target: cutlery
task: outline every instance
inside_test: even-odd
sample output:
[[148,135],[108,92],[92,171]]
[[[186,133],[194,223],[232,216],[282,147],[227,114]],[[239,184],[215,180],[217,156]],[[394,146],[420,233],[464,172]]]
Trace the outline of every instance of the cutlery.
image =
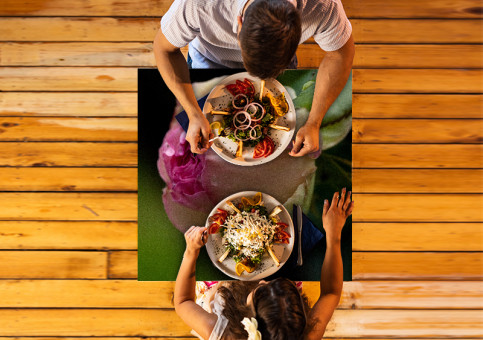
[[302,220],[302,209],[298,204],[296,207],[297,212],[297,216],[298,236],[298,253],[297,266],[302,266],[303,262],[302,251],[302,229],[303,225]]

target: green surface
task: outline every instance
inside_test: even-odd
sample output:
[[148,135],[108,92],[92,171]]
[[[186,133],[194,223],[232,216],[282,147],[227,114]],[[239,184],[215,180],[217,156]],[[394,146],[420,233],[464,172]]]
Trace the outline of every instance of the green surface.
[[[184,237],[170,222],[164,210],[162,199],[162,191],[164,184],[158,173],[156,165],[159,142],[145,142],[140,139],[139,148],[138,189],[138,217],[138,279],[142,281],[175,281],[185,246]],[[318,228],[322,230],[321,220],[322,204],[324,199],[330,199],[335,191],[345,187],[351,191],[351,137],[350,132],[352,87],[350,78],[345,88],[324,118],[322,132],[325,149],[316,161],[317,169],[311,207],[304,211]],[[295,70],[285,72],[278,80],[285,86],[292,89],[297,96],[294,101],[296,108],[309,110],[312,102],[316,74],[316,70]],[[320,279],[320,271],[325,250],[325,243],[323,239],[308,255],[303,267],[281,269],[278,274],[297,280],[312,281]],[[204,248],[202,249],[197,265],[197,280],[226,280],[231,279],[218,270],[211,262]],[[351,223],[350,218],[343,231],[342,240],[342,251],[344,266],[344,280],[351,280],[352,263],[351,258]],[[147,122],[140,117],[139,132],[140,136],[149,129]]]

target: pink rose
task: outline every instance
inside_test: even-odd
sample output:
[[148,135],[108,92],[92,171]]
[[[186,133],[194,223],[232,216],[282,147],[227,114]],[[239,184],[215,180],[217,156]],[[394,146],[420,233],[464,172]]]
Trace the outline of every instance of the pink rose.
[[[163,197],[164,205],[169,207],[169,203],[165,201],[166,196],[170,196],[172,200],[185,206],[196,210],[203,209],[205,205],[203,201],[207,199],[205,190],[200,180],[205,168],[205,156],[192,154],[190,151],[190,146],[185,138],[186,134],[178,124],[174,124],[166,134],[159,152],[159,157],[157,165],[160,175],[167,186],[164,190]],[[166,210],[169,216],[168,208]]]

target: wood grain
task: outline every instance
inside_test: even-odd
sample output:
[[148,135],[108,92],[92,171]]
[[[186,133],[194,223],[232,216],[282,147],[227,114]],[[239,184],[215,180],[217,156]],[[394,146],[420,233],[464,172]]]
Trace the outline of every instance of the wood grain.
[[[399,45],[393,44],[389,45],[373,44],[356,44],[356,50],[353,64],[353,68],[420,68],[424,69],[445,68],[480,68],[482,63],[483,53],[479,45],[450,45],[446,44],[436,45]],[[297,50],[297,54],[299,62],[298,68],[317,68],[326,53],[316,44],[301,44]],[[461,58],[453,58],[456,54]]]
[[127,193],[0,193],[0,203],[2,207],[0,211],[0,220],[58,220],[75,221],[79,220],[92,221],[137,221],[137,194]]
[[2,57],[0,60],[0,66],[106,66],[115,65],[119,66],[154,67],[156,66],[151,42],[141,43],[136,42],[126,43],[121,42],[117,43],[106,42],[64,43],[12,43],[8,43],[0,43],[0,53]]
[[11,17],[0,17],[0,41],[41,41],[45,42],[54,41],[74,41],[78,42],[82,41],[125,42],[152,42],[160,26],[160,18],[127,18],[105,17],[100,18],[84,17],[53,17],[45,18],[39,17],[33,18]]
[[456,94],[447,95],[429,94],[353,94],[353,117],[356,118],[482,118],[483,106],[483,96],[476,94],[464,94],[460,95]]
[[483,170],[479,169],[470,169],[466,170],[452,169],[433,169],[429,170],[425,169],[352,169],[352,190],[356,193],[483,193]]
[[481,20],[437,20],[403,19],[399,20],[381,19],[376,20],[354,19],[351,21],[355,42],[360,43],[427,43],[431,44],[440,43],[481,43],[483,39],[481,32]]
[[0,90],[3,91],[102,91],[130,91],[132,92],[137,90],[137,70],[135,69],[114,67],[110,68],[92,68],[84,67],[80,68],[72,67],[50,67],[46,68],[38,67],[33,68],[25,67],[0,67]]
[[[137,69],[114,67],[110,68],[94,67],[37,67],[33,68],[23,67],[0,67],[0,90],[7,91],[137,91]],[[433,69],[353,69],[353,92],[358,93],[448,93],[481,93],[481,83],[482,71],[473,69],[463,70]]]
[[[0,303],[0,307],[7,308],[173,308],[172,300],[174,289],[174,282],[141,282],[133,280],[0,280],[0,287],[5,296]],[[479,308],[483,300],[480,282],[425,281],[401,281],[397,282],[377,281],[356,281],[345,282],[339,309],[427,309],[429,305],[433,309],[470,309]],[[318,299],[320,282],[303,282],[303,288],[304,292],[312,303]],[[50,298],[55,295],[55,299]]]
[[[13,42],[0,43],[0,66],[107,66],[114,65],[130,67],[155,67],[156,65],[152,48],[152,43],[96,42],[55,42],[51,43]],[[357,44],[353,68],[480,68],[483,53],[479,45],[378,45]],[[308,43],[300,45],[297,52],[300,68],[317,68],[326,53],[311,39]],[[458,55],[460,57],[455,60],[454,55]]]
[[31,142],[27,143],[15,142],[0,143],[0,152],[4,158],[0,159],[0,166],[22,166],[45,167],[55,166],[94,167],[98,166],[103,167],[109,166],[124,167],[133,167],[137,166],[137,145],[134,143],[91,143],[87,142],[83,143],[55,142]]
[[60,168],[49,167],[45,168],[35,167],[31,168],[27,167],[0,167],[0,191],[60,191],[64,192],[79,191],[137,191],[137,169],[133,168]]
[[[160,25],[160,17],[146,18],[132,17],[128,18],[110,17],[52,17],[48,18],[36,17],[0,17],[0,41],[18,42],[23,41],[41,41],[50,42],[57,41],[80,42],[152,42]],[[481,29],[481,21],[477,19],[430,20],[414,19],[380,19],[376,20],[358,19],[351,19],[354,38],[357,43],[411,43],[415,44],[422,43],[463,43],[470,44],[483,42],[483,37],[480,33]]]
[[[107,309],[85,310],[80,309],[52,310],[33,309],[25,310],[6,309],[0,311],[0,327],[2,336],[29,336],[33,335],[42,336],[94,336],[190,336],[189,329],[185,324],[181,323],[173,310],[133,309],[126,310],[118,309]],[[463,311],[403,310],[393,310],[389,312],[382,310],[337,310],[327,328],[326,337],[382,337],[386,334],[394,334],[400,337],[408,337],[431,338],[444,336],[453,337],[478,337],[482,334],[479,324],[482,312],[473,310]],[[451,320],[451,327],[448,327],[448,320]]]
[[[41,278],[58,279],[71,279],[75,278],[96,279],[106,279],[107,253],[103,252],[58,251],[0,251],[0,279],[37,279]],[[6,329],[0,325],[0,330]]]
[[457,252],[445,253],[423,252],[409,252],[405,253],[395,252],[352,252],[352,276],[354,280],[376,280],[380,279],[391,280],[482,280],[481,271],[483,263],[481,252]]
[[125,278],[137,278],[137,251],[110,251],[109,254],[109,261],[108,276],[110,279]]
[[458,144],[462,143],[471,144],[479,144],[483,142],[483,119],[402,119],[353,119],[352,139],[353,143],[417,143],[424,144],[437,143]]
[[131,222],[77,222],[55,221],[0,221],[0,249],[23,249],[27,250],[38,249],[53,249],[57,250],[80,249],[100,250],[111,249],[137,249],[137,223]]
[[65,142],[76,141],[107,141],[112,142],[116,141],[123,142],[137,141],[137,118],[56,118],[10,117],[0,117],[0,141],[61,141]]
[[[3,5],[0,9],[0,16],[156,16],[160,17],[165,14],[172,2],[171,0],[152,1],[148,0],[127,1],[119,2],[112,0],[98,0],[94,1],[76,0],[63,1],[59,0],[51,0],[47,3],[41,0],[18,1],[14,0],[4,0]],[[415,0],[396,0],[389,2],[381,0],[366,0],[362,2],[355,0],[343,0],[343,4],[348,17],[367,18],[481,18],[481,3],[476,0],[463,0],[449,3],[444,0],[434,0],[430,2],[422,2]]]
[[83,93],[71,92],[0,92],[0,116],[78,116],[97,117],[109,116],[132,117],[137,116],[137,93],[95,92],[87,92]]
[[357,251],[467,251],[483,251],[483,228],[481,223],[352,223],[352,250]]
[[[354,280],[377,280],[381,279],[388,280],[477,280],[481,278],[481,266],[483,265],[481,253],[463,253],[459,252],[447,253],[423,252],[412,253],[406,252],[353,252],[352,261],[352,275]],[[109,265],[109,278],[116,279],[133,279],[137,277],[137,251],[111,251]]]
[[483,222],[483,195],[479,194],[353,194],[352,196],[356,207],[353,212],[353,221],[356,222]]
[[353,69],[353,92],[356,93],[478,93],[482,93],[481,82],[483,78],[483,74],[481,70],[461,69],[454,69],[450,70],[446,69]]
[[451,144],[445,145],[439,144],[354,144],[352,147],[353,157],[352,164],[354,168],[470,168],[475,169],[482,168],[483,164],[483,150],[481,146],[468,144],[464,145]]

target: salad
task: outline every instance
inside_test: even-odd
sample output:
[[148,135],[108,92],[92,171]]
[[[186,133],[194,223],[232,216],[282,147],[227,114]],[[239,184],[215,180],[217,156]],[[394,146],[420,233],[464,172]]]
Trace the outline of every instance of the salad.
[[282,211],[277,205],[270,214],[262,202],[262,193],[258,193],[251,199],[246,197],[242,197],[240,202],[236,205],[229,201],[225,202],[231,207],[232,211],[227,211],[223,209],[217,209],[217,212],[209,218],[210,224],[208,231],[209,235],[219,233],[222,237],[222,244],[225,249],[225,253],[217,260],[223,262],[228,256],[232,256],[236,263],[235,272],[240,276],[245,270],[249,273],[253,272],[258,264],[260,263],[265,252],[268,252],[278,267],[279,263],[271,248],[274,243],[284,243],[288,244],[291,236],[285,230],[289,225],[280,221],[277,215]]
[[233,97],[231,102],[226,109],[219,111],[212,111],[212,114],[225,115],[221,121],[212,123],[212,128],[218,130],[219,137],[226,137],[238,144],[238,148],[236,156],[241,156],[243,147],[254,147],[253,158],[267,157],[275,151],[275,145],[272,139],[268,135],[268,131],[273,128],[274,129],[289,131],[289,129],[283,126],[276,125],[277,118],[285,115],[288,111],[288,104],[283,93],[279,96],[275,97],[268,91],[266,95],[262,97],[264,88],[264,81],[262,81],[262,87],[260,93],[255,93],[255,88],[252,82],[246,78],[242,81],[238,80],[233,84],[229,84],[224,87]]

